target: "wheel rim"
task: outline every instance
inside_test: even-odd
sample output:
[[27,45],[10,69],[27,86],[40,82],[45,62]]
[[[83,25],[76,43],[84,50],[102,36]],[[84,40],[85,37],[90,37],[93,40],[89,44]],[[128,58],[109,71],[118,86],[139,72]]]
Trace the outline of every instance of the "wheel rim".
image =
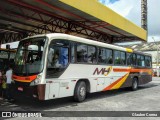
[[137,81],[136,81],[133,83],[133,86],[136,90],[137,86]]
[[85,96],[86,92],[85,87],[81,87],[80,90],[80,96],[83,97]]

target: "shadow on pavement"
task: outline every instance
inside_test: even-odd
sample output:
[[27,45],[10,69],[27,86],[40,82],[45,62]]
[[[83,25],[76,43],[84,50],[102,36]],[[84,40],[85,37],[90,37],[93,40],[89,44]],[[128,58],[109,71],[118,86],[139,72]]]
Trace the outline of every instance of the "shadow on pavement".
[[[9,111],[28,111],[41,111],[48,110],[52,109],[53,110],[57,108],[66,107],[79,106],[77,105],[82,103],[73,102],[73,97],[59,98],[59,99],[43,101],[39,101],[33,98],[27,97],[22,94],[15,94],[15,102],[7,102],[0,99],[0,111],[8,110]],[[83,102],[89,102],[89,101],[101,99],[110,97],[118,95],[123,94],[130,92],[132,92],[131,90],[127,88],[123,88],[123,89],[107,91],[103,92],[93,93],[88,95],[86,100]],[[149,83],[149,84],[141,86],[140,86],[138,90],[141,90],[150,88],[158,86],[158,85],[151,83]]]

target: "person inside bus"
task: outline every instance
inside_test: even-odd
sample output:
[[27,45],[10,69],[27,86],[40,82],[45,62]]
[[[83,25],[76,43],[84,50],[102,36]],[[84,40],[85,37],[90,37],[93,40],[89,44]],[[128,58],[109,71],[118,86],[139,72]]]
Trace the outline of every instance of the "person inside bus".
[[52,67],[52,61],[54,54],[54,49],[50,48],[48,54],[47,58],[48,62],[47,64],[48,68]]
[[58,68],[62,66],[60,63],[59,58],[59,54],[57,50],[54,54],[51,65],[56,68]]
[[33,51],[29,52],[27,60],[27,63],[33,63],[34,62],[33,57],[33,53],[31,52]]
[[6,92],[7,86],[6,79],[7,78],[3,77],[2,82],[2,98],[5,100],[7,98],[6,96]]

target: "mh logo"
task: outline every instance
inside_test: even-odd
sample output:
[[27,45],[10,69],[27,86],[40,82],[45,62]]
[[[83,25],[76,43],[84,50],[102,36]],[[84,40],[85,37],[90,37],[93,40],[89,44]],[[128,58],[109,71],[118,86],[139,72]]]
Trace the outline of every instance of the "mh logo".
[[107,76],[110,72],[112,69],[111,65],[110,67],[106,68],[102,68],[100,69],[96,68],[93,74],[94,75],[101,75],[99,74]]

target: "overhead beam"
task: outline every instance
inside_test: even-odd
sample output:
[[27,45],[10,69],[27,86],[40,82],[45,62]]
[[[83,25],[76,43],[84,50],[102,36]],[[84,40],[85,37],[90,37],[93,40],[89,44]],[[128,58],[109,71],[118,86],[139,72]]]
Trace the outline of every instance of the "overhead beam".
[[0,44],[8,43],[16,41],[19,41],[28,36],[24,33],[13,33],[9,32],[11,33],[7,33],[3,34],[5,33],[0,33]]

